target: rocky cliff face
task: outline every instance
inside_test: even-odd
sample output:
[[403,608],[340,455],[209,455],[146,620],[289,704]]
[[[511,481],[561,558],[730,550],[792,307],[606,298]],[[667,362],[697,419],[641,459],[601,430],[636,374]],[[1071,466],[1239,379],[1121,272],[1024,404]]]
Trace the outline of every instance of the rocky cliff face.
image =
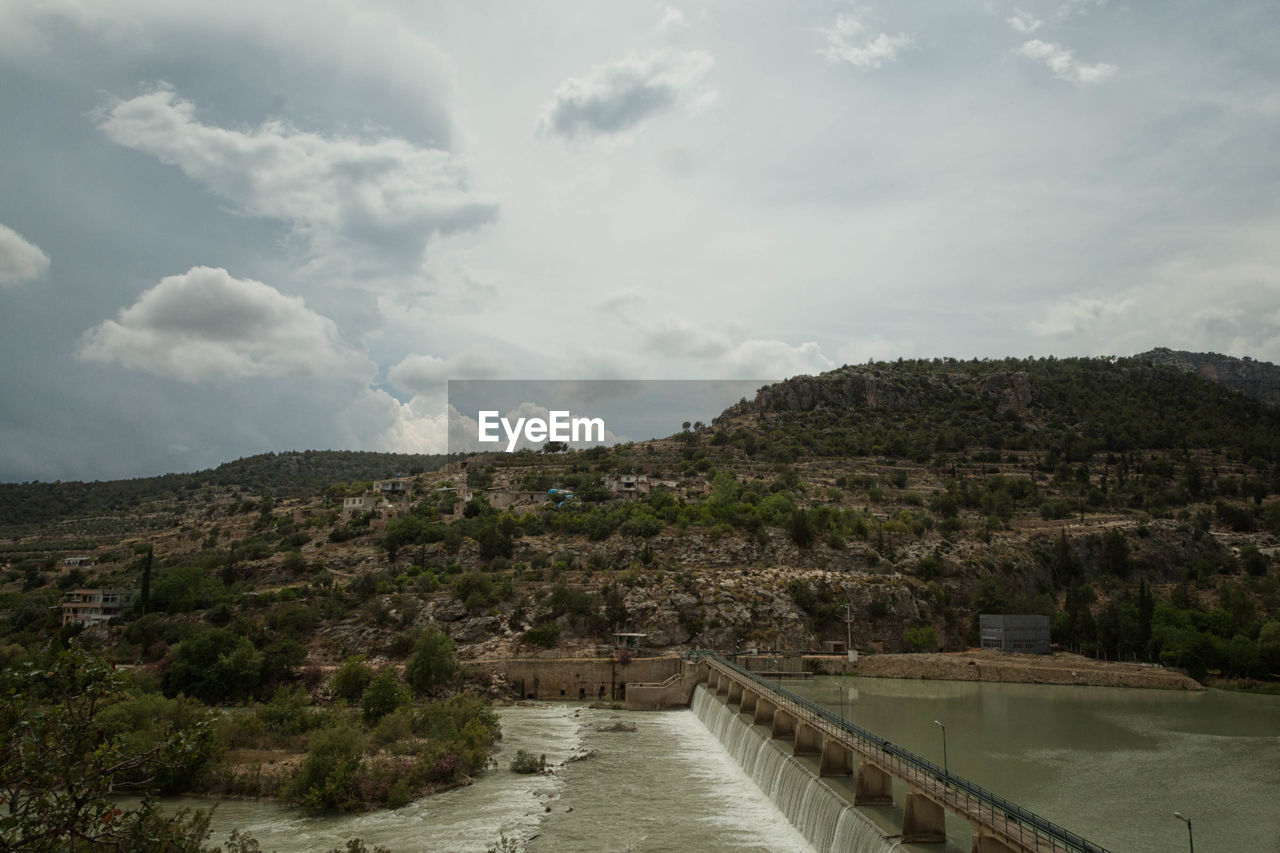
[[1162,347],[1137,355],[1136,359],[1149,361],[1154,364],[1176,367],[1254,399],[1272,408],[1280,408],[1280,367],[1270,363],[1212,353],[1195,353],[1184,351],[1175,351]]

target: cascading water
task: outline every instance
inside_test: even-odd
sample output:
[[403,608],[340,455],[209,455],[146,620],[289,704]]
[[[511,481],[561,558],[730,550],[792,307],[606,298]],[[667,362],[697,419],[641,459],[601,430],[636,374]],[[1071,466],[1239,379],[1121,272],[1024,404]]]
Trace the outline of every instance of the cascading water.
[[756,730],[748,719],[720,701],[700,684],[695,690],[691,708],[697,717],[740,765],[744,771],[771,799],[819,853],[887,853],[900,847],[898,839],[888,837],[880,827],[805,767],[778,742],[773,741]]

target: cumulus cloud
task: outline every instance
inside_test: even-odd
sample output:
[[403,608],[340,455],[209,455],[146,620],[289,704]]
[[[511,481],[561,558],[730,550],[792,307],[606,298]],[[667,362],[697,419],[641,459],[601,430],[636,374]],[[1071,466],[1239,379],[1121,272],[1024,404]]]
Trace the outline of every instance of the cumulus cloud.
[[566,138],[616,134],[635,128],[654,116],[684,105],[705,103],[715,95],[701,84],[713,62],[711,55],[702,51],[657,50],[644,55],[632,55],[618,62],[594,68],[581,78],[569,78],[557,87],[539,122],[541,129]]
[[1009,26],[1018,32],[1024,34],[1029,34],[1039,29],[1044,23],[1030,14],[1019,9],[1015,9],[1013,15],[1006,20]]
[[502,359],[492,353],[474,350],[443,358],[425,354],[411,354],[388,370],[388,379],[397,387],[417,395],[443,394],[445,382],[451,379],[480,379],[493,378],[507,371]]
[[749,339],[736,342],[730,334],[681,321],[668,321],[657,325],[645,334],[645,347],[651,352],[670,358],[700,360],[703,374],[729,378],[747,378],[770,379],[821,372],[836,367],[816,342],[808,342],[793,346],[781,340],[767,339]]
[[1017,51],[1019,55],[1031,59],[1043,61],[1055,77],[1066,81],[1084,84],[1099,83],[1112,77],[1116,71],[1116,66],[1105,63],[1085,64],[1077,59],[1072,51],[1055,43],[1049,43],[1038,40],[1031,40],[1024,43]]
[[688,26],[686,17],[678,8],[668,6],[665,10],[662,18],[659,23],[658,28],[659,32],[671,32],[684,29]]
[[344,412],[345,419],[356,433],[366,433],[356,443],[363,448],[402,453],[446,453],[448,449],[448,416],[437,401],[417,396],[403,404],[382,390],[365,389]]
[[1132,301],[1128,299],[1119,300],[1098,298],[1073,298],[1053,304],[1043,316],[1028,322],[1028,329],[1034,334],[1040,336],[1062,336],[1081,333],[1093,329],[1101,320],[1122,315],[1132,306]]
[[836,365],[823,353],[821,347],[815,342],[807,342],[794,346],[779,340],[752,339],[742,342],[728,352],[720,361],[729,376],[742,377],[785,377],[814,374],[833,369]]
[[15,287],[45,277],[50,266],[50,259],[42,250],[5,225],[0,224],[0,288]]
[[862,364],[874,359],[883,361],[913,355],[916,347],[910,340],[889,340],[877,335],[872,336],[854,339],[839,348],[838,357],[844,364]]
[[911,37],[902,33],[893,36],[883,32],[869,37],[866,26],[855,16],[850,14],[839,14],[833,26],[820,29],[827,42],[818,53],[830,61],[847,63],[861,68],[878,69],[885,63],[894,61],[902,49],[911,45],[913,41]]
[[126,367],[186,381],[305,376],[340,377],[370,370],[369,361],[343,345],[334,322],[308,309],[301,298],[288,297],[263,282],[235,278],[222,268],[195,267],[182,274],[163,278],[159,284],[141,294],[136,303],[85,333],[77,356],[83,360]]
[[230,203],[242,214],[286,222],[320,253],[360,246],[420,253],[431,235],[473,229],[496,218],[497,204],[469,190],[464,166],[447,151],[421,147],[396,137],[367,140],[298,131],[279,121],[269,121],[252,130],[227,129],[200,122],[194,105],[165,86],[154,91],[113,105],[100,120],[97,127],[111,141],[149,154],[182,170],[187,176]]

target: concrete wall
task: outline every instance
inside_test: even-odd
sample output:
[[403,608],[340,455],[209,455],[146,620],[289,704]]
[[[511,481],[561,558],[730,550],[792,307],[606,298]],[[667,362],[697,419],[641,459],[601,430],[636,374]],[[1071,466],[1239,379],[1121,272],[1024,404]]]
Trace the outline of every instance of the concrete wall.
[[627,699],[626,686],[627,682],[657,684],[682,671],[682,661],[678,656],[653,658],[638,658],[623,666],[613,658],[523,659],[473,662],[474,666],[496,675],[502,675],[520,697],[528,699],[551,700],[623,701]]

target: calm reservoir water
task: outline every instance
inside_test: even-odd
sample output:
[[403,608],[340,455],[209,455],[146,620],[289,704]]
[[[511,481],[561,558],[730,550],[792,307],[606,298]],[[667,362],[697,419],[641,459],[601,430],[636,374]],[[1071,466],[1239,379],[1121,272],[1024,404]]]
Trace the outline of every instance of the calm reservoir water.
[[948,769],[1117,853],[1167,853],[1187,850],[1187,827],[1172,814],[1178,810],[1193,821],[1196,851],[1280,853],[1280,697],[1248,695],[1214,690],[1196,693],[1137,689],[856,678],[818,678],[789,688],[848,717],[858,724],[941,765],[942,733],[934,719],[946,725]]
[[[1186,849],[1186,827],[1171,814],[1177,809],[1194,821],[1196,850],[1280,853],[1280,697],[1119,689],[845,678],[822,678],[786,686],[941,764],[943,739],[934,719],[947,725],[947,761],[950,769],[1118,853],[1167,853]],[[267,851],[323,851],[356,835],[399,851],[484,851],[505,835],[528,842],[530,851],[808,851],[812,849],[691,712],[636,713],[594,710],[575,703],[501,710],[504,738],[497,765],[474,785],[423,800],[396,811],[350,817],[310,818],[293,809],[269,803],[223,802],[214,816],[215,841],[237,827],[255,835]],[[545,754],[558,771],[548,776],[517,776],[506,767],[518,747]],[[618,720],[636,725],[635,732],[603,730]]]

